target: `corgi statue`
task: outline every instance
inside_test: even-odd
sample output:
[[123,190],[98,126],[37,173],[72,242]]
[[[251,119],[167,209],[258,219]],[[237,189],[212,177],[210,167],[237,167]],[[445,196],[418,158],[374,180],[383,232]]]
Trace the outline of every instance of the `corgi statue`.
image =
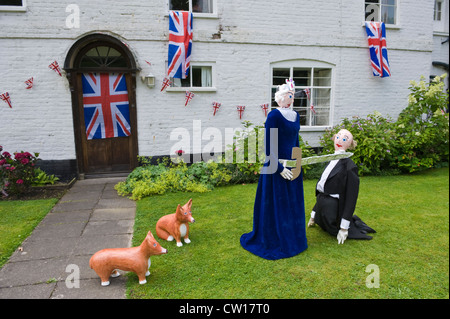
[[188,244],[191,242],[188,236],[189,234],[189,222],[193,223],[195,220],[192,216],[191,208],[192,204],[192,199],[190,199],[184,206],[178,205],[175,213],[163,216],[158,221],[156,225],[156,232],[158,237],[165,240],[170,241],[176,240],[178,247],[182,247],[181,238],[184,238],[184,242]]
[[150,275],[149,268],[151,264],[150,256],[154,255],[167,254],[167,249],[163,248],[155,239],[150,230],[141,245],[137,247],[104,249],[97,252],[92,256],[89,262],[90,267],[100,276],[102,286],[107,286],[110,284],[109,277],[117,277],[120,275],[117,269],[125,271],[131,271],[137,274],[140,284],[146,284],[146,276]]

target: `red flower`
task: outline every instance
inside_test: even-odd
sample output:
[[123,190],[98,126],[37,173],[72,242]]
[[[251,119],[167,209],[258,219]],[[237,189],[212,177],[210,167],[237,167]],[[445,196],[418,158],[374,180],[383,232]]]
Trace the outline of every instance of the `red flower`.
[[183,155],[185,152],[181,149],[176,151],[175,150],[175,154],[179,156]]
[[22,184],[25,182],[21,179],[19,179],[15,182],[18,184]]

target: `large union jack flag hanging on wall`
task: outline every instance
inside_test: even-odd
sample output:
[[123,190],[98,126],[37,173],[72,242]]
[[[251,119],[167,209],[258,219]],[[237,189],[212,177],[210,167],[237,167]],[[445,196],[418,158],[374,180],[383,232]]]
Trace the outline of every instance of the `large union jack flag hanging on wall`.
[[131,135],[129,106],[128,94],[125,75],[112,73],[84,73],[82,76],[83,98],[84,114],[87,140],[96,139],[129,136]]
[[373,74],[374,76],[385,77],[389,77],[391,74],[388,58],[387,48],[386,43],[386,35],[385,26],[384,22],[370,22],[368,21],[365,23],[370,53],[370,56]]
[[168,77],[179,78],[185,79],[189,73],[190,62],[190,58],[192,50],[192,46],[193,28],[192,29],[193,15],[191,12],[183,11],[169,11],[169,36],[168,59]]

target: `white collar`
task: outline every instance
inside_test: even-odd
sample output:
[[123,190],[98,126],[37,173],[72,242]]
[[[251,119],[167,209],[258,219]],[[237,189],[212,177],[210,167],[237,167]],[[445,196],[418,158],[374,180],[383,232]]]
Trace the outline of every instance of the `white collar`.
[[276,109],[278,109],[285,119],[289,120],[287,121],[295,122],[295,121],[297,117],[297,113],[290,108],[283,108],[279,107]]

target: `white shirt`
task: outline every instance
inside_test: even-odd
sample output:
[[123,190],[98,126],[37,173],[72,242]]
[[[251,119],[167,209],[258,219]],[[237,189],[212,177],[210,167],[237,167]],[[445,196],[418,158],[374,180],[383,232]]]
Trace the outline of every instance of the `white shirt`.
[[[332,160],[328,165],[322,174],[322,175],[317,185],[317,190],[322,193],[324,193],[324,186],[331,172],[335,167],[337,164],[339,160]],[[340,227],[344,229],[348,229],[349,227],[350,222],[346,219],[342,218]],[[329,196],[339,199],[339,194],[329,194]],[[315,211],[311,211],[311,218],[315,218]],[[343,153],[346,151],[342,150],[340,150],[335,152],[335,154]]]

